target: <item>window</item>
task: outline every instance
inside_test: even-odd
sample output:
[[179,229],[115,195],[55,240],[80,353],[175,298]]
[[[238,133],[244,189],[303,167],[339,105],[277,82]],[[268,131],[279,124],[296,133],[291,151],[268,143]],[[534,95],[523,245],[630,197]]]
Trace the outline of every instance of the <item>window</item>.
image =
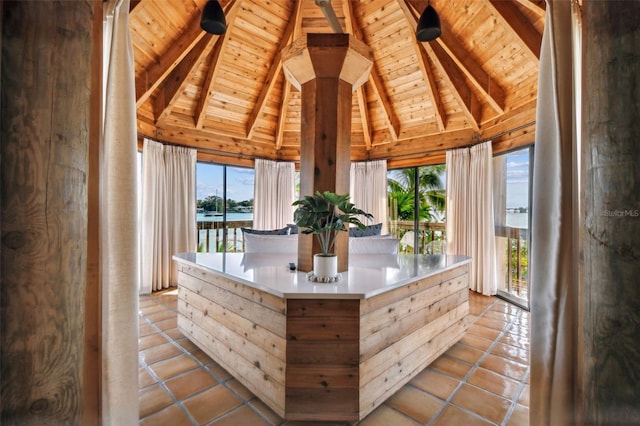
[[533,146],[523,149],[494,157],[494,206],[496,237],[496,247],[498,271],[498,294],[503,297],[523,307],[528,309],[529,303],[528,267],[529,259],[530,224],[530,189],[533,152]]
[[198,251],[205,252],[239,252],[243,252],[242,227],[252,227],[253,217],[254,169],[226,166],[198,162],[196,171],[197,193],[197,212],[196,216],[198,232]]
[[446,253],[445,225],[444,220],[446,195],[444,182],[445,176],[445,165],[435,165],[391,170],[387,173],[389,209],[389,229],[393,237],[400,239],[399,252],[427,254]]

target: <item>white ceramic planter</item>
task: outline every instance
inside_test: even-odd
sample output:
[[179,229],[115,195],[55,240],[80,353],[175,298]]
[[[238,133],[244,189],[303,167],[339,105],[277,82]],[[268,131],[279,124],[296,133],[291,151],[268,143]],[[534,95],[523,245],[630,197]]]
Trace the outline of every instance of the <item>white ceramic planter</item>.
[[332,255],[314,254],[314,274],[317,278],[321,279],[328,278],[333,278],[337,277],[338,273],[338,263],[336,255]]

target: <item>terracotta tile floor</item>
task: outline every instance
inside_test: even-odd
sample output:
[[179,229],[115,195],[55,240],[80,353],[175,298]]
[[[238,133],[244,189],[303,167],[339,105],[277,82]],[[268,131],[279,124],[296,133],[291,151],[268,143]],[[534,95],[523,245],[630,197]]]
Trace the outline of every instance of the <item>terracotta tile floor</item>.
[[[496,297],[484,297],[470,291],[471,324],[467,335],[358,424],[365,426],[376,425],[529,425],[529,313]],[[177,290],[171,290],[140,297],[139,381],[140,425],[185,425],[300,425],[300,422],[285,422],[183,335],[176,327]]]

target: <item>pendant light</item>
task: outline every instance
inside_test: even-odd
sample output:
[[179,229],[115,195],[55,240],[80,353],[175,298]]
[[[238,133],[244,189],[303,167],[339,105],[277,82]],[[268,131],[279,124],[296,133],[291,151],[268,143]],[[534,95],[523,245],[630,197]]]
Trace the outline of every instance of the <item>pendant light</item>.
[[217,0],[208,0],[204,7],[202,14],[200,25],[203,30],[210,34],[221,35],[225,33],[227,28],[224,13],[221,6]]
[[418,41],[423,42],[433,41],[441,35],[441,28],[439,16],[433,7],[429,3],[421,15],[416,32],[416,37]]

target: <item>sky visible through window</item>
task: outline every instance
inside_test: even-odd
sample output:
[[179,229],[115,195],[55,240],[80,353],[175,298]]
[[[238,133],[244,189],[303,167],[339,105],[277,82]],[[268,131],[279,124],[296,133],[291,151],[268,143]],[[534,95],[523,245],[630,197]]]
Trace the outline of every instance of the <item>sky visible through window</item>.
[[[227,198],[238,202],[243,201],[254,199],[254,170],[250,168],[231,167],[227,166]],[[197,180],[197,187],[196,196],[198,200],[202,200],[211,195],[223,197],[223,166],[198,162],[196,172]]]
[[507,155],[506,162],[506,182],[507,188],[506,207],[510,209],[524,207],[528,207],[529,203],[528,199],[529,179],[529,150],[525,149]]

